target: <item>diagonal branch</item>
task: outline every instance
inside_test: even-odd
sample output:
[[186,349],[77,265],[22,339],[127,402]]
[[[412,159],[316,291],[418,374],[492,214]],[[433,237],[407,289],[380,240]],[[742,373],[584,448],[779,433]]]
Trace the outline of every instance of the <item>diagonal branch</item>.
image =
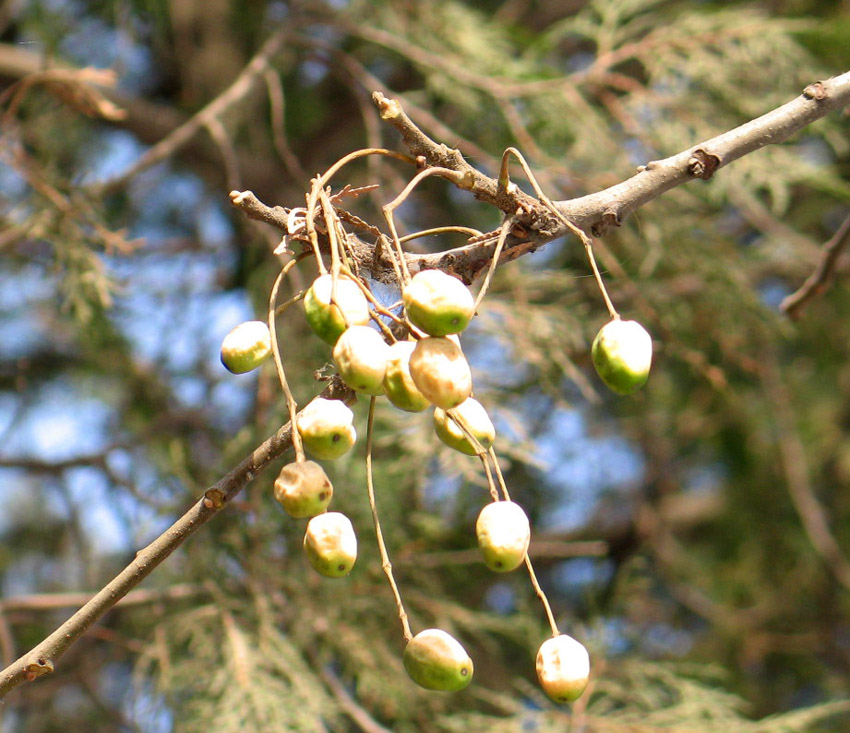
[[[0,673],[0,697],[21,684],[53,671],[58,660],[86,631],[111,609],[197,530],[216,515],[249,483],[274,460],[284,454],[291,445],[291,428],[288,422],[217,482],[206,490],[204,496],[170,527],[146,547],[138,551],[133,561],[54,632]],[[341,399],[350,397],[348,389],[339,382],[332,381],[321,396]]]
[[[675,187],[696,179],[709,180],[720,168],[767,145],[780,143],[830,112],[850,105],[850,71],[838,76],[808,85],[799,97],[749,122],[660,161],[652,161],[640,167],[637,174],[604,190],[573,199],[554,202],[558,211],[574,226],[597,237],[603,236],[612,226],[618,226],[634,211]],[[512,224],[499,259],[502,264],[532,251],[573,231],[540,202],[513,185],[504,185],[470,165],[457,150],[432,140],[407,115],[398,101],[375,91],[373,98],[382,119],[397,129],[410,152],[424,165],[449,171],[453,183],[477,198],[500,209]],[[468,283],[474,281],[492,261],[499,240],[498,229],[457,248],[434,254],[406,254],[408,268],[414,273],[427,267],[450,271]],[[233,191],[230,200],[250,218],[267,222],[286,233],[290,209],[265,205],[249,191]],[[390,283],[393,278],[389,262],[380,256],[381,245],[364,241],[351,234],[350,241],[356,261],[377,280]]]
[[806,279],[799,289],[784,299],[780,305],[780,310],[793,319],[799,318],[806,305],[815,297],[825,292],[832,282],[840,254],[850,243],[850,215],[848,215],[833,236],[823,246],[821,258],[812,274]]
[[286,30],[281,30],[270,37],[227,89],[198,112],[147,151],[128,170],[96,187],[101,195],[119,190],[140,172],[168,158],[185,145],[202,129],[210,127],[219,121],[221,115],[251,93],[267,69],[270,60],[280,51],[288,37]]
[[[603,191],[556,203],[561,213],[577,227],[596,236],[601,236],[612,226],[618,226],[635,210],[675,187],[696,179],[708,180],[721,168],[748,154],[768,145],[780,143],[830,112],[850,105],[850,71],[838,76],[811,84],[795,99],[734,129],[699,143],[673,156],[641,166],[636,175]],[[428,138],[404,112],[398,102],[376,92],[373,97],[383,119],[395,127],[414,156],[421,156],[425,164],[452,169],[465,174],[469,183],[460,187],[470,190],[478,198],[500,208],[506,215],[514,215],[520,205],[526,212],[516,218],[530,228],[537,245],[568,234],[568,228],[534,206],[520,192],[511,197],[497,182],[470,166],[459,153]]]

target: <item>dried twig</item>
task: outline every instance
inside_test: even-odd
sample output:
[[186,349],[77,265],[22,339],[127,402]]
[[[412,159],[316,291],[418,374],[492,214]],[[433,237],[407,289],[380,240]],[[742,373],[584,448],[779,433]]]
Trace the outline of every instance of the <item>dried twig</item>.
[[807,278],[797,291],[785,298],[780,305],[780,309],[793,319],[799,318],[804,308],[813,298],[824,293],[829,287],[833,281],[838,260],[840,255],[850,242],[850,215],[848,215],[830,240],[825,243],[822,250],[821,258],[812,274]]

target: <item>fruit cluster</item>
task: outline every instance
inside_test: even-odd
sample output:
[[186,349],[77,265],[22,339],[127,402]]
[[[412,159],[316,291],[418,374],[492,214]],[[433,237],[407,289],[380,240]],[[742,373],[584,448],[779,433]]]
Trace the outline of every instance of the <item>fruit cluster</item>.
[[[426,689],[450,691],[464,689],[473,677],[473,663],[463,646],[443,629],[428,629],[412,635],[382,539],[371,477],[371,432],[375,398],[383,396],[402,411],[420,412],[433,407],[433,424],[439,440],[456,450],[482,460],[493,499],[480,511],[475,528],[483,562],[494,572],[510,572],[524,565],[548,616],[553,635],[539,649],[536,662],[539,683],[550,698],[559,703],[577,700],[589,681],[589,657],[584,645],[558,630],[546,597],[538,584],[528,554],[531,531],[524,509],[510,499],[494,450],[495,428],[484,407],[474,398],[471,372],[458,338],[474,316],[476,301],[462,281],[440,270],[424,269],[411,277],[403,270],[402,309],[398,315],[378,306],[366,283],[345,267],[337,267],[334,275],[323,270],[303,296],[306,320],[317,336],[333,347],[332,357],[340,377],[353,391],[370,397],[367,445],[367,482],[379,548],[397,603],[405,637],[404,666],[412,680]],[[274,336],[276,284],[267,322],[246,321],[227,335],[221,347],[221,361],[232,373],[250,372],[273,354],[289,404],[296,460],[282,468],[274,484],[274,496],[291,517],[309,519],[302,545],[311,566],[324,577],[347,576],[356,562],[357,540],[351,522],[341,513],[327,511],[333,496],[333,485],[317,460],[333,460],[349,452],[356,440],[352,411],[343,401],[315,398],[298,414],[287,385]],[[621,320],[612,309],[612,320],[603,327],[592,344],[591,357],[600,378],[613,391],[626,395],[640,388],[647,380],[652,354],[652,339],[638,322]],[[388,329],[388,318],[402,328]],[[394,334],[405,333],[400,341]]]

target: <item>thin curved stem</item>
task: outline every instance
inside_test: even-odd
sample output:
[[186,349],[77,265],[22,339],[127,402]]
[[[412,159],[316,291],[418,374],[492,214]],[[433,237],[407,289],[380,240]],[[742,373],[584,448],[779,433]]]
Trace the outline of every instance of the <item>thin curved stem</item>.
[[276,332],[276,302],[279,289],[288,272],[297,264],[299,258],[294,258],[284,265],[277,277],[271,291],[269,302],[268,322],[273,356],[278,376],[286,399],[292,427],[292,440],[297,462],[301,463],[306,459],[300,435],[297,429],[297,405],[288,384],[280,353]]
[[413,638],[408,619],[399,590],[394,577],[390,560],[383,537],[377,507],[374,490],[372,467],[372,452],[375,397],[371,397],[368,415],[366,449],[366,473],[369,502],[374,524],[377,543],[382,563],[382,568],[387,578],[394,596],[405,640],[409,642]]

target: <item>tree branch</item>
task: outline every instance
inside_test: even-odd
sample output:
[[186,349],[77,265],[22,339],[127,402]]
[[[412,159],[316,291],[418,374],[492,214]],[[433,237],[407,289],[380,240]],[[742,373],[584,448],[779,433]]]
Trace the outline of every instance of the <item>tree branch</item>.
[[[212,518],[271,462],[285,453],[291,445],[291,423],[287,423],[259,446],[233,469],[205,491],[204,496],[170,527],[146,547],[138,551],[133,561],[55,631],[30,651],[0,672],[0,697],[24,682],[52,672],[58,659],[95,623],[166,559],[199,528]],[[350,392],[342,383],[335,380],[321,393],[324,397],[341,399],[350,397]]]
[[[672,188],[695,179],[709,180],[721,168],[738,159],[767,145],[780,143],[826,114],[850,104],[850,71],[838,76],[811,84],[795,99],[751,121],[663,160],[649,162],[639,168],[636,175],[603,191],[556,203],[562,214],[576,226],[594,236],[601,236],[612,226],[618,226],[634,211]],[[570,232],[547,211],[541,218],[541,206],[530,205],[529,198],[516,194],[512,196],[499,189],[497,181],[472,168],[459,153],[431,140],[406,116],[398,103],[375,92],[373,98],[383,118],[397,129],[413,155],[420,156],[427,165],[446,168],[463,173],[469,182],[465,187],[478,198],[498,207],[507,215],[517,215],[517,220],[529,227],[538,246]]]
[[804,308],[814,297],[825,292],[832,282],[840,254],[850,243],[850,215],[848,215],[833,236],[823,246],[821,258],[812,274],[807,278],[797,291],[783,299],[779,309],[795,320],[800,317]]
[[[572,224],[596,237],[602,236],[613,226],[618,226],[634,211],[675,187],[696,179],[709,180],[720,168],[767,145],[780,143],[831,111],[850,105],[850,71],[838,76],[808,85],[799,97],[749,122],[667,158],[642,165],[635,176],[602,191],[555,203],[558,209]],[[504,247],[499,262],[513,260],[571,232],[547,207],[515,186],[503,185],[470,165],[458,151],[431,139],[406,115],[399,102],[375,91],[373,99],[383,120],[397,129],[409,150],[423,165],[444,168],[461,175],[454,183],[477,198],[498,208],[513,222]],[[434,268],[450,271],[469,284],[488,266],[496,247],[499,232],[493,231],[461,247],[434,254],[407,254],[408,268],[414,273],[421,269]],[[230,200],[250,218],[265,221],[287,234],[290,208],[266,206],[249,191],[233,191]],[[391,282],[394,277],[390,263],[380,256],[380,247],[351,235],[351,243],[355,260],[379,281]]]

